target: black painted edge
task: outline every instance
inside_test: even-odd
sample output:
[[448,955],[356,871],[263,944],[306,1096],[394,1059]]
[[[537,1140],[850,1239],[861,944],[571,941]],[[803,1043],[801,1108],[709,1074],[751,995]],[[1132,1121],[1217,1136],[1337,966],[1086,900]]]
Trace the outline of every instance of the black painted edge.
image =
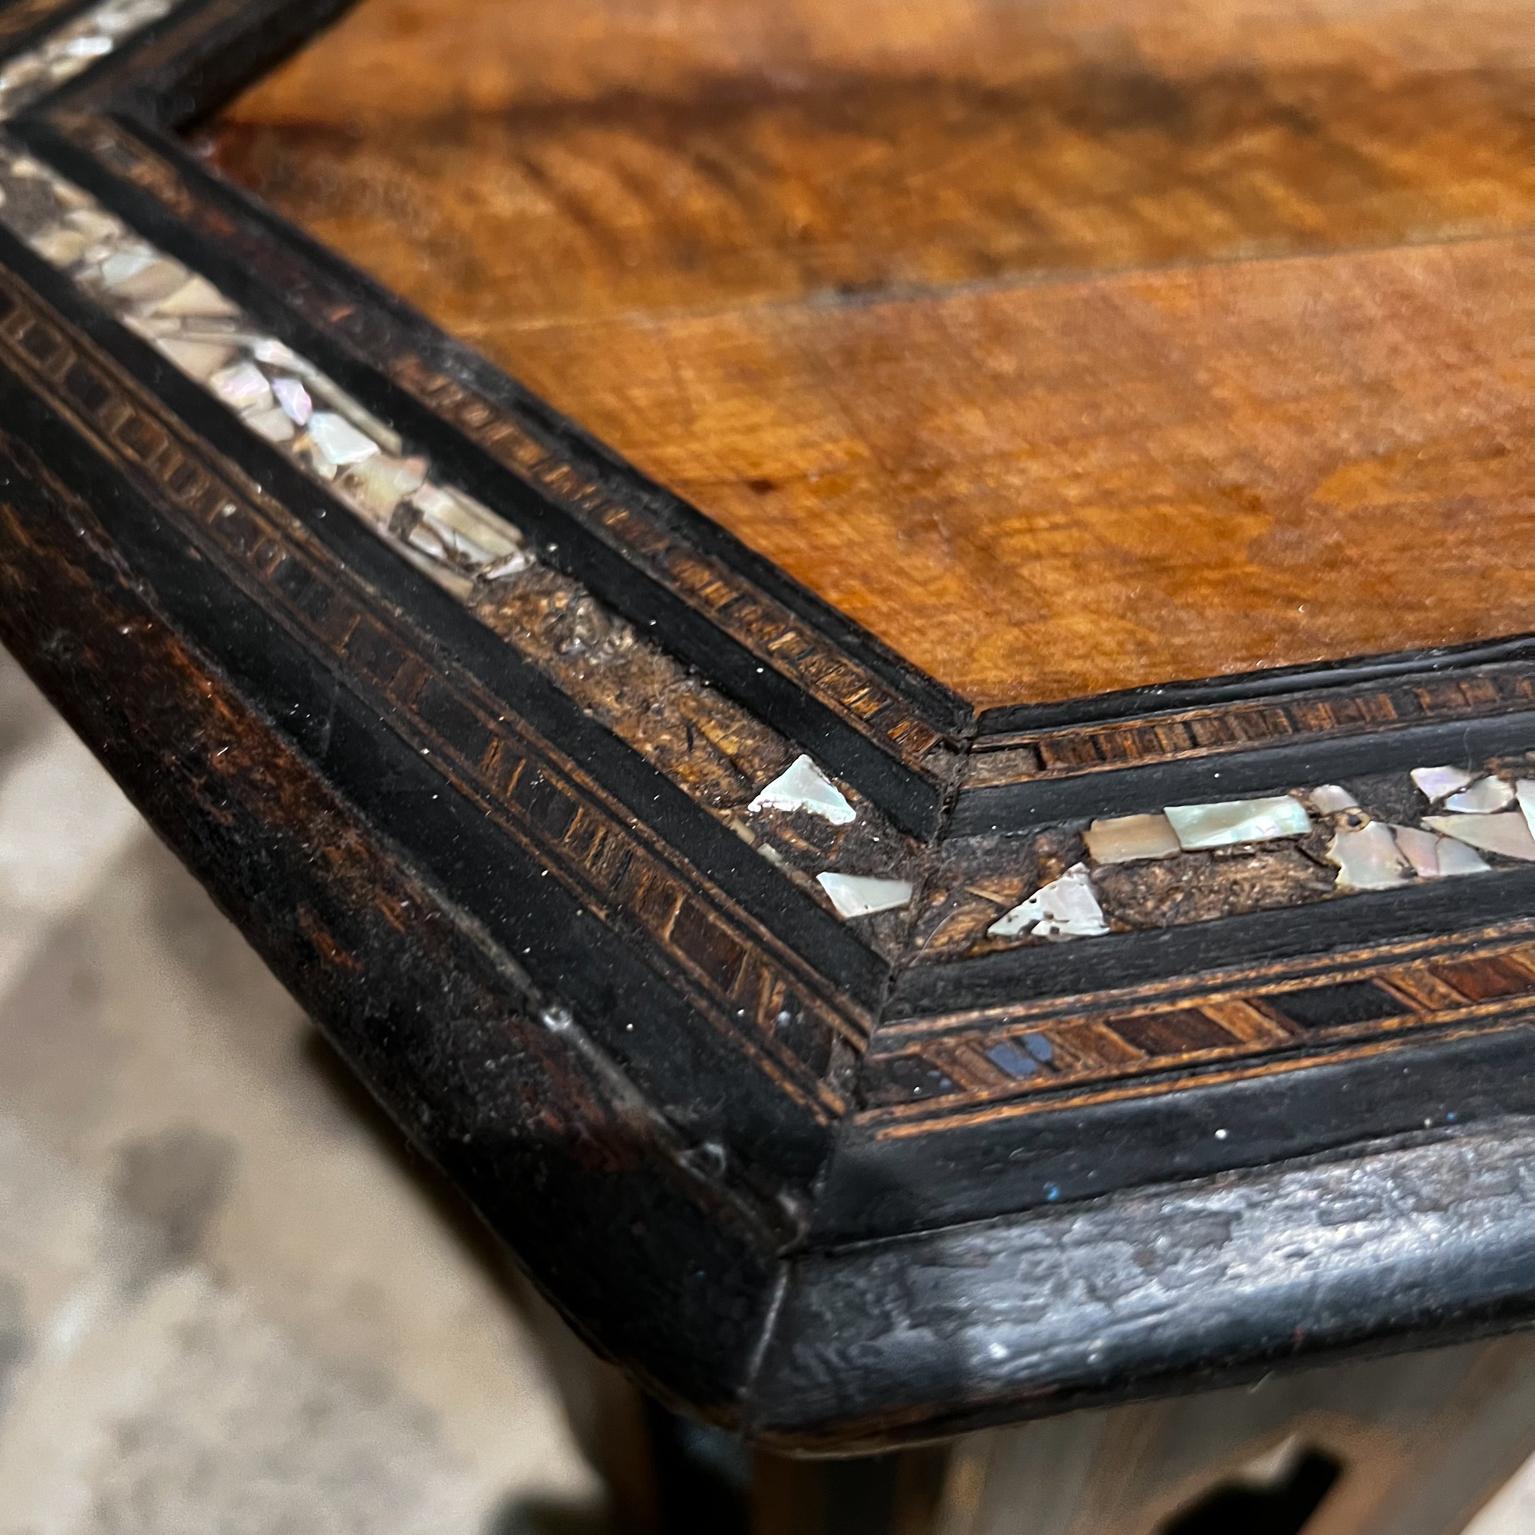
[[1200,680],[1183,680],[1093,694],[1057,703],[1005,705],[981,711],[977,720],[977,749],[999,749],[1008,743],[990,738],[1079,725],[1154,720],[1157,716],[1197,708],[1288,696],[1320,690],[1337,690],[1423,674],[1469,671],[1489,665],[1535,657],[1535,634],[1521,634],[1459,645],[1361,655],[1325,662],[1223,674]]
[[171,414],[268,492],[319,541],[393,605],[411,616],[412,626],[562,753],[582,763],[600,785],[640,820],[659,829],[674,852],[714,882],[777,939],[868,1007],[874,1005],[888,968],[845,923],[820,905],[606,727],[589,717],[546,676],[359,521],[358,517],[298,469],[285,455],[260,440],[150,346],[79,295],[74,286],[0,229],[0,252],[7,266],[150,390]]
[[1150,1188],[1095,1203],[798,1256],[748,1399],[746,1426],[751,1435],[787,1449],[847,1452],[1160,1393],[1234,1383],[1295,1363],[1462,1340],[1532,1322],[1535,1309],[1535,1125],[1516,1117],[1462,1135],[1426,1134],[1333,1157],[1168,1188]]
[[[905,1136],[896,1120],[843,1121],[816,1207],[813,1240],[821,1247],[1085,1200],[1138,1186],[1252,1169],[1434,1126],[1469,1126],[1510,1114],[1535,1114],[1535,1078],[1529,1070],[1535,1039],[1535,1006],[1526,1001],[1477,1022],[1454,1022],[1371,1039],[1360,1055],[1344,1056],[1353,1040],[1319,1045],[1337,1056],[1314,1058],[1320,1042],[1297,1039],[1286,1053],[1266,1056],[1261,1072],[1220,1080],[1244,1064],[1239,1060],[1175,1069],[1119,1084],[1123,1098],[1051,1107],[1046,1089],[1036,1097],[957,1106],[947,1124],[942,1100]],[[1094,1083],[1063,1085],[1056,1097],[1092,1096]]]
[[[779,1209],[750,1199],[636,1090],[576,1021],[548,1022],[546,1000],[520,968],[276,730],[272,719],[168,619],[155,594],[109,536],[89,529],[90,513],[114,514],[117,497],[78,516],[28,477],[29,443],[18,461],[0,435],[1,484],[5,509],[64,549],[4,566],[0,632],[51,701],[355,1069],[408,1137],[515,1247],[528,1272],[588,1340],[675,1404],[731,1426],[739,1421],[740,1394],[781,1279]],[[219,760],[253,741],[280,788],[247,777],[230,782]],[[163,661],[165,632],[193,665]],[[70,573],[87,583],[92,601],[80,604]],[[408,929],[392,920],[398,908],[418,918]]]
[[943,840],[998,833],[1025,833],[1062,820],[1108,816],[1301,788],[1373,773],[1430,765],[1477,765],[1476,757],[1535,745],[1535,710],[1508,710],[1448,720],[1410,722],[1366,732],[1270,743],[1210,755],[1097,769],[1069,776],[959,790]]

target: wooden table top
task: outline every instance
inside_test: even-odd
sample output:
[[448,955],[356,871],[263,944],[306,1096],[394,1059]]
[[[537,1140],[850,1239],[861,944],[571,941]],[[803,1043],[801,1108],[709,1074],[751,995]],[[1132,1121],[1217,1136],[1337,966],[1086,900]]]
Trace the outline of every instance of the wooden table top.
[[0,634],[394,1114],[589,1340],[670,1401],[781,1448],[858,1449],[1259,1372],[1343,1350],[1436,1343],[1534,1319],[1535,651],[1527,610],[1535,313],[1524,282],[1535,190],[1531,4],[1506,0],[1455,10],[1394,0],[787,4],[519,0],[12,0],[0,6]]
[[210,138],[216,163],[933,675],[981,706],[1008,705],[1410,647],[1454,644],[1521,627],[1531,566],[1517,533],[1531,508],[1531,298],[1523,281],[1535,195],[1528,8],[1519,0],[1475,8],[1449,27],[1437,7],[1403,3],[975,4],[745,4],[521,4],[512,24],[501,0],[372,0],[225,111]]

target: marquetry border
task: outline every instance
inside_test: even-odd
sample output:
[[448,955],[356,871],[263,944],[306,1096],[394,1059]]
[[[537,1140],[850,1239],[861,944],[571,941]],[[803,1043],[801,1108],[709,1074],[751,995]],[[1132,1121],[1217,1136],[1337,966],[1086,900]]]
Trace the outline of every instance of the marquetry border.
[[1132,993],[1023,1004],[954,1020],[887,1026],[865,1063],[860,1089],[868,1123],[959,1124],[971,1113],[1027,1114],[1174,1090],[1190,1079],[1234,1081],[1246,1076],[1344,1058],[1346,1044],[1358,1059],[1385,1045],[1396,1047],[1417,1031],[1499,1025],[1535,1010],[1535,918],[1472,935],[1391,945],[1228,978],[1224,985],[1190,988],[1187,982],[1163,982]]
[[[130,477],[150,487],[198,550],[328,662],[343,659],[345,681],[375,708],[379,721],[430,763],[451,790],[479,807],[486,818],[535,855],[602,920],[638,928],[666,960],[670,978],[720,1034],[768,1061],[783,1090],[828,1114],[841,1109],[841,1096],[823,1079],[835,1037],[861,1048],[868,1022],[832,1002],[815,971],[728,898],[705,871],[685,865],[660,835],[642,824],[564,753],[538,735],[476,678],[440,654],[427,664],[418,634],[312,540],[301,538],[290,516],[190,435],[172,426],[160,402],[59,315],[48,312],[15,274],[0,270],[0,352]],[[740,1019],[751,1018],[756,1035],[743,1035]],[[792,1030],[773,1027],[780,1016],[794,1020]]]
[[986,738],[970,756],[963,783],[966,793],[1119,769],[1183,762],[1270,747],[1381,734],[1420,725],[1535,711],[1535,662],[1525,660],[1485,666],[1475,671],[1429,672],[1364,686],[1346,684],[1284,698],[1243,700],[1096,723],[1068,724],[1031,732],[1011,732]]
[[[446,373],[392,308],[357,301],[362,278],[331,272],[299,244],[276,236],[264,223],[231,221],[192,186],[196,168],[126,123],[67,109],[52,113],[50,123],[99,164],[262,278],[266,287],[281,292],[289,310],[343,342],[425,410],[484,449],[495,461],[547,497],[762,664],[783,676],[912,773],[933,781],[945,775],[938,749],[964,733],[963,709],[946,689],[891,653],[875,671],[848,644],[854,625],[838,616],[831,630],[810,593],[797,592],[793,604],[751,576],[745,549],[716,553],[678,527],[683,508],[667,493],[588,449],[570,424],[541,419],[546,412]],[[871,634],[856,632],[860,649],[884,651]]]
[[[1302,677],[1254,676],[974,718],[945,690],[609,454],[392,298],[200,168],[159,129],[209,106],[338,8],[289,0],[193,0],[17,121],[17,131],[40,158],[61,163],[137,227],[147,219],[173,252],[193,251],[315,335],[366,405],[382,390],[439,433],[450,457],[476,451],[531,491],[623,572],[624,589],[594,582],[597,595],[631,618],[662,598],[707,626],[703,643],[659,624],[659,640],[794,739],[816,738],[837,768],[931,844],[994,811],[1001,829],[1029,824],[1032,789],[1126,769],[1172,768],[1279,747],[1375,738],[1415,726],[1523,715],[1535,705],[1535,669],[1512,639],[1454,654],[1375,658]],[[335,574],[296,546],[277,554],[282,508],[245,496],[189,443],[123,420],[97,439],[187,514],[186,530],[234,581],[245,583],[327,662],[339,660],[414,749],[436,757],[453,788],[541,858],[590,910],[638,931],[709,1025],[770,1063],[784,1091],[835,1115],[847,1105],[820,1076],[834,1046],[869,1053],[864,1084],[873,1116],[897,1114],[893,1072],[949,1084],[928,1098],[991,1111],[999,1099],[1045,1102],[1044,1082],[1097,1102],[1156,1076],[1159,1092],[1241,1069],[1256,1074],[1308,1047],[1293,1008],[1306,992],[1359,985],[1405,1009],[1323,1031],[1333,1059],[1356,1044],[1521,1017],[1523,990],[1472,996],[1429,961],[1315,959],[1333,978],[1306,984],[1274,974],[1244,995],[1226,995],[1217,955],[1197,966],[1206,999],[1139,1002],[1101,1012],[1079,991],[1051,1022],[1025,1023],[1032,1005],[930,1009],[913,1044],[895,989],[877,1029],[792,944],[746,913],[701,868],[679,861],[663,823],[640,824],[548,741],[534,738],[473,678],[418,661],[420,635],[389,634],[365,599],[343,606]],[[45,330],[35,321],[16,335],[34,379],[81,421],[83,400],[62,387],[89,372],[83,344],[35,355]],[[58,9],[32,0],[0,12],[0,41],[33,29]],[[792,691],[710,671],[733,645]],[[768,1022],[787,1013],[816,1020],[799,1042],[784,1048]],[[1523,975],[1523,950],[1507,949],[1484,961]],[[1347,947],[1355,918],[1339,908],[1332,944]],[[904,1135],[931,1111],[908,1103],[898,1109]],[[132,380],[119,375],[117,400],[134,394]]]

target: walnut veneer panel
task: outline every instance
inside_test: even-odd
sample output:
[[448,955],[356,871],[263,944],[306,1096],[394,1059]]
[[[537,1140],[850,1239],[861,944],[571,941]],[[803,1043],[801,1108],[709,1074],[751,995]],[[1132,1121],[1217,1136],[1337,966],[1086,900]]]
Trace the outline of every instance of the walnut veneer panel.
[[1512,0],[1456,11],[1401,4],[980,5],[525,4],[365,0],[338,27],[228,110],[213,132],[218,163],[920,664],[984,706],[1512,633],[1527,628],[1531,314],[1526,240],[1535,203],[1532,8]]

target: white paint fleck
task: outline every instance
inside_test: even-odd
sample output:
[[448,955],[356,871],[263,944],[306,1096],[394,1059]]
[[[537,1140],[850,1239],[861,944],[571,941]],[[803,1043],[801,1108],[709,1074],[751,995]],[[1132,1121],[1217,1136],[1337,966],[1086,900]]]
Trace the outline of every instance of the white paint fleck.
[[904,907],[911,899],[914,887],[906,881],[868,876],[850,876],[828,871],[817,876],[817,881],[826,893],[839,915],[846,919],[855,918]]
[[570,1010],[562,1005],[555,1004],[545,1008],[540,1015],[541,1020],[547,1028],[556,1033],[562,1033],[571,1029],[575,1021]]
[[836,825],[851,825],[856,819],[856,811],[844,796],[807,754],[800,754],[784,772],[765,786],[747,807],[749,813],[771,810],[790,812],[800,811],[819,816]]
[[1004,938],[1020,936],[1026,932],[1031,936],[1050,939],[1100,936],[1109,932],[1085,863],[1077,863],[1055,880],[1046,884],[987,928],[989,936]]
[[1184,850],[1195,850],[1305,835],[1311,828],[1310,819],[1303,805],[1294,796],[1283,795],[1201,805],[1167,807],[1166,814]]

